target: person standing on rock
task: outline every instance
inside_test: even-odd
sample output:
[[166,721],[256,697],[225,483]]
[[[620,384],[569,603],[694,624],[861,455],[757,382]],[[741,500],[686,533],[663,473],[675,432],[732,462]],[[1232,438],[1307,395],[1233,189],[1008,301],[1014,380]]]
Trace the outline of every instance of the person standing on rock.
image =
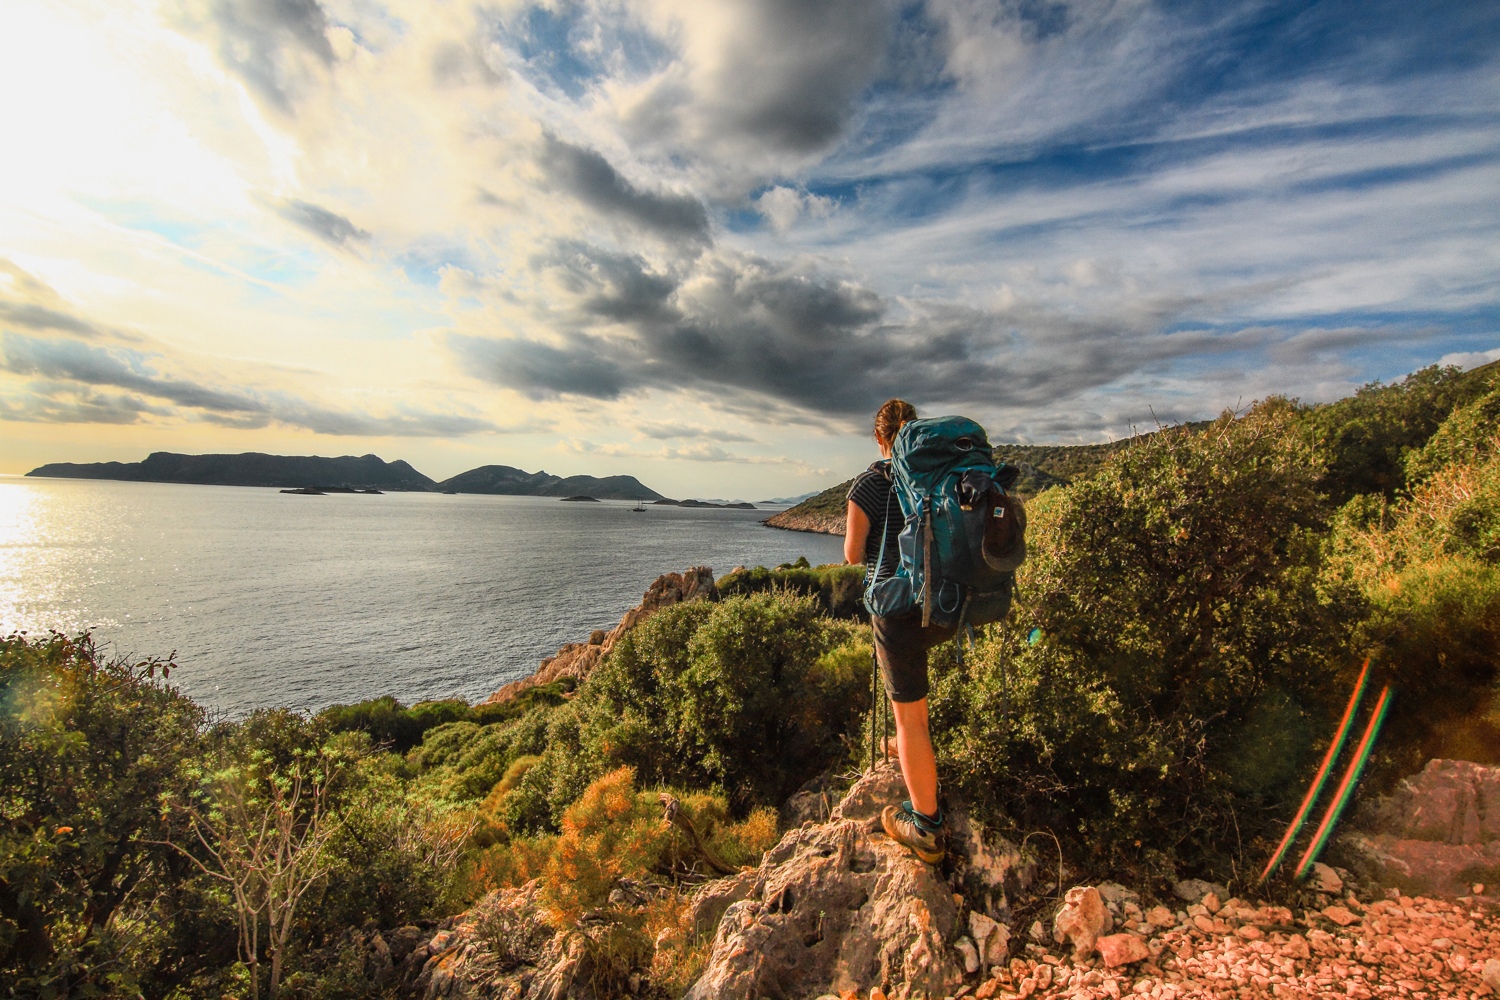
[[[872,616],[876,657],[886,692],[891,699],[896,726],[897,754],[910,799],[884,809],[881,820],[887,834],[930,864],[940,863],[945,853],[943,818],[938,802],[935,758],[928,727],[928,650],[954,636],[955,629],[923,625],[920,607],[904,614],[888,617]],[[888,557],[878,569],[882,577],[895,575],[895,562],[888,554],[895,551],[904,520],[895,498],[890,461],[897,433],[904,424],[918,417],[915,408],[905,400],[890,399],[879,408],[874,419],[874,437],[883,457],[855,478],[848,495],[844,553],[848,564],[865,564],[868,575],[876,573],[883,539]]]

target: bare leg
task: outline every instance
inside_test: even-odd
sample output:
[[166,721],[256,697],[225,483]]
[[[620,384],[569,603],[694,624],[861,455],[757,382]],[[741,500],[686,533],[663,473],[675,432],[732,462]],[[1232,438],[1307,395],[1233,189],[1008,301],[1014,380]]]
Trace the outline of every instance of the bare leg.
[[903,776],[914,808],[927,816],[936,816],[938,811],[936,766],[928,726],[928,701],[924,698],[918,701],[901,703],[892,702],[897,734],[897,749]]

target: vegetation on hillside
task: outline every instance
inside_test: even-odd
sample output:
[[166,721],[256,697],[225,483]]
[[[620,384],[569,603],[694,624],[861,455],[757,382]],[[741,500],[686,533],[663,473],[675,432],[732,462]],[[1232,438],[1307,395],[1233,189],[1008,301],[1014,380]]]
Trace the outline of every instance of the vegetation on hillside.
[[[581,685],[543,685],[502,706],[376,699],[311,716],[265,710],[238,722],[214,721],[167,683],[168,661],[105,661],[86,638],[9,636],[0,647],[0,978],[22,996],[379,996],[348,947],[355,929],[431,922],[500,887],[530,884],[557,929],[586,914],[609,925],[604,975],[644,970],[651,995],[679,995],[703,961],[704,929],[685,927],[686,891],[722,866],[750,863],[777,837],[777,809],[801,786],[852,770],[868,750],[870,644],[855,607],[859,568],[795,565],[737,571],[718,581],[720,600],[668,606],[629,632]],[[1490,370],[1428,370],[1322,408],[1272,398],[1237,416],[1133,439],[1063,466],[1072,480],[1030,500],[1029,552],[1010,619],[982,629],[960,668],[950,647],[934,652],[932,709],[941,778],[995,829],[1051,832],[1074,868],[1133,880],[1148,893],[1174,875],[1210,875],[1235,883],[1263,861],[1328,738],[1354,674],[1367,653],[1399,695],[1367,784],[1373,787],[1437,752],[1493,761],[1500,752],[1500,391]],[[614,907],[610,893],[624,883],[657,886],[645,910]],[[662,793],[696,824],[701,846],[661,820]],[[250,858],[270,848],[289,874],[273,884]]]

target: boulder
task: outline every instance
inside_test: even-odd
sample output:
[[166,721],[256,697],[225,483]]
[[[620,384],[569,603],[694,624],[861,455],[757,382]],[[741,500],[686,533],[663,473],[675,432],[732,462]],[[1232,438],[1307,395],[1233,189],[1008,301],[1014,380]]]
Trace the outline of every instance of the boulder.
[[[728,906],[720,922],[704,972],[686,996],[692,1000],[735,1000],[754,997],[807,998],[898,983],[930,995],[943,995],[963,978],[953,945],[961,931],[954,897],[942,875],[881,834],[871,834],[867,822],[852,818],[791,830],[763,859],[750,895]],[[847,813],[868,816],[875,803],[867,795],[839,805]]]
[[1054,918],[1053,929],[1053,938],[1056,943],[1071,943],[1073,950],[1074,961],[1081,961],[1094,951],[1100,934],[1106,928],[1109,918],[1102,898],[1098,890],[1090,885],[1070,888],[1065,895],[1063,905]]
[[1391,794],[1374,800],[1362,808],[1352,830],[1339,837],[1331,854],[1360,876],[1383,886],[1393,886],[1407,894],[1455,898],[1469,894],[1473,883],[1500,881],[1500,768],[1463,761],[1433,759],[1420,773],[1402,780]]

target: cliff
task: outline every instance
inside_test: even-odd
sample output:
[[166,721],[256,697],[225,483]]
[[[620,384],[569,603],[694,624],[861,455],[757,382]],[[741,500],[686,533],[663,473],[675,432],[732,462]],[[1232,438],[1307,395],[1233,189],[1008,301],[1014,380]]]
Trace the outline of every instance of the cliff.
[[830,488],[798,504],[763,521],[767,526],[789,530],[840,535],[844,534],[846,523],[846,498],[852,479]]
[[30,471],[28,476],[190,484],[294,488],[332,486],[403,491],[427,491],[437,484],[402,460],[387,463],[373,454],[355,457],[280,456],[258,453],[192,455],[158,452],[137,463],[51,463]]
[[446,491],[475,494],[561,497],[585,495],[600,499],[655,501],[664,498],[661,494],[645,486],[633,476],[621,475],[601,478],[583,475],[561,477],[541,471],[533,473],[505,465],[487,465],[457,475],[438,484],[437,488]]

